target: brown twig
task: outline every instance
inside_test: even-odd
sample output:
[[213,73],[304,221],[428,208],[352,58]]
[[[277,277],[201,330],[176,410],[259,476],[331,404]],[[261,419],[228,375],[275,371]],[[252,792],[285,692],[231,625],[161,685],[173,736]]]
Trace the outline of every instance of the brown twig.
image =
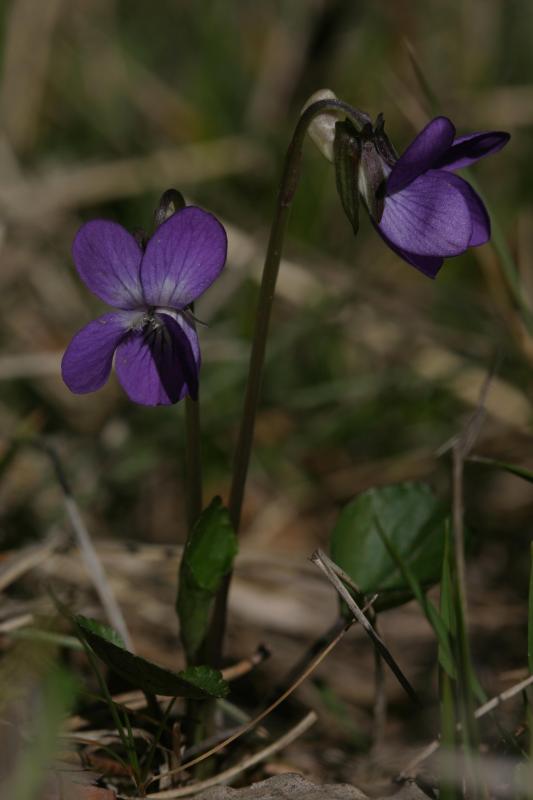
[[420,705],[417,694],[403,673],[383,641],[359,607],[336,573],[340,568],[331,561],[326,554],[319,549],[312,555],[311,559],[325,574],[345,602],[356,619],[360,623],[378,651],[412,701]]
[[[284,692],[273,702],[251,720],[243,725],[233,734],[203,754],[180,766],[179,769],[166,773],[169,775],[186,770],[203,760],[208,758],[223,749],[246,733],[255,727],[297,689],[318,666],[343,637],[355,621],[351,618],[345,625],[327,645],[312,661],[304,670],[289,688]],[[147,785],[159,779],[157,775],[156,774]]]
[[[528,677],[488,701],[476,709],[474,713],[475,718],[479,719],[492,711],[502,703],[510,699],[524,690],[533,683],[533,675],[529,675]],[[398,776],[398,780],[401,781],[414,777],[416,768],[438,750],[441,744],[440,739],[435,739],[428,745],[413,759],[407,765]],[[459,722],[456,729],[461,731],[461,725]]]
[[230,682],[239,678],[247,674],[264,661],[270,657],[270,651],[265,646],[260,645],[255,652],[250,657],[243,659],[237,663],[223,669],[222,674],[225,680]]
[[155,800],[171,800],[196,794],[208,788],[227,781],[247,769],[265,760],[287,746],[311,727],[316,721],[318,717],[314,711],[310,711],[300,722],[281,737],[263,749],[244,759],[232,767],[208,779],[189,786],[158,792],[148,795]]

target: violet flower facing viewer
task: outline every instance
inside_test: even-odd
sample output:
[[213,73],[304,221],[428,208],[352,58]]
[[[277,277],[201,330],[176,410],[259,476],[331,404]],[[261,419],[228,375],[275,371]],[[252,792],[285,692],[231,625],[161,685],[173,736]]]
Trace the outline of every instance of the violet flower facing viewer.
[[200,361],[200,350],[190,306],[218,277],[226,261],[227,239],[223,226],[212,214],[190,205],[175,213],[158,227],[143,250],[134,237],[119,224],[103,220],[90,221],[81,227],[73,243],[73,258],[80,277],[95,295],[116,309],[89,323],[74,336],[62,359],[62,376],[68,388],[75,393],[87,393],[101,388],[109,377],[114,355],[117,377],[130,400],[149,406],[173,404],[188,395],[197,398]]

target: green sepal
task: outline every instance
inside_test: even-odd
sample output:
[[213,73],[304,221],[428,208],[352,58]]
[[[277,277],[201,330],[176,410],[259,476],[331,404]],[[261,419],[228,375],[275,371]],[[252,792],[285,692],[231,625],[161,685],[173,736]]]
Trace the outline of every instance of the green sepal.
[[361,155],[361,138],[351,123],[347,120],[337,122],[335,126],[334,153],[334,162],[336,177],[336,187],[345,213],[356,236],[359,228],[359,198],[358,177]]

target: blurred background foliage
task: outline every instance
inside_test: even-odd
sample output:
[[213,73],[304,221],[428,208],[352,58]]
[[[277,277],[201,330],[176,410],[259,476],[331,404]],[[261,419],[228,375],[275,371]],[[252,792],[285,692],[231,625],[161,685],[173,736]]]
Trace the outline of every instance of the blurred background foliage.
[[[12,442],[28,430],[48,435],[59,450],[94,536],[175,544],[184,538],[183,462],[184,458],[183,407],[147,409],[128,402],[113,375],[104,390],[83,397],[70,395],[59,376],[60,355],[74,332],[104,308],[79,281],[70,258],[71,241],[81,222],[98,216],[113,219],[130,228],[149,227],[160,194],[172,185],[220,217],[229,228],[230,246],[226,273],[198,304],[203,352],[201,392],[206,503],[215,493],[227,496],[232,455],[242,400],[258,280],[284,153],[301,107],[312,92],[325,87],[374,116],[383,111],[389,135],[400,152],[435,112],[450,116],[461,133],[486,129],[508,129],[514,138],[502,153],[477,165],[474,172],[520,266],[526,301],[533,305],[533,49],[533,5],[525,0],[377,0],[367,3],[344,0],[160,2],[150,5],[139,0],[4,0],[0,7],[1,59],[0,96],[0,345],[0,507],[3,549],[41,538],[64,517],[58,489],[46,458]],[[475,452],[531,466],[531,370],[533,347],[513,303],[491,245],[447,262],[434,283],[387,251],[365,219],[356,241],[339,206],[331,166],[308,144],[279,283],[245,513],[244,542],[268,553],[306,555],[326,540],[341,504],[369,486],[416,478],[428,479],[445,499],[449,491],[449,463],[434,454],[473,410],[485,375],[497,353],[501,359],[487,402],[487,419]],[[516,599],[525,597],[533,495],[529,484],[474,464],[467,468],[467,515],[484,542],[482,574]],[[420,73],[435,99],[432,109]]]

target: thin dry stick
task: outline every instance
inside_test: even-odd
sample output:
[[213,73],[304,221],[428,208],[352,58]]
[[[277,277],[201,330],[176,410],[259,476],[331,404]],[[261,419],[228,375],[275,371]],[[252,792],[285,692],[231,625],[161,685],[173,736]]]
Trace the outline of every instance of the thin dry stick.
[[111,624],[121,636],[128,650],[133,651],[132,641],[124,618],[92,541],[87,528],[83,520],[58,454],[48,443],[36,442],[37,446],[47,454],[53,465],[57,479],[63,492],[65,508],[71,524],[89,575]]
[[31,545],[7,557],[0,565],[0,591],[4,590],[13,582],[27,572],[43,562],[59,547],[64,543],[65,537],[61,532],[54,531],[45,541],[37,545]]
[[[178,769],[170,771],[166,775],[176,774],[191,767],[215,754],[252,729],[267,716],[298,688],[318,666],[344,636],[356,620],[352,619],[346,622],[343,628],[311,662],[291,686],[261,712],[249,722],[245,724],[229,737],[201,755],[182,765]],[[147,786],[160,778],[156,775],[148,782]],[[373,600],[366,605],[364,611],[371,607]]]
[[[387,716],[387,700],[385,680],[385,673],[383,661],[378,650],[374,649],[374,667],[375,671],[374,686],[373,725],[373,738],[370,756],[373,762],[379,762],[382,747],[385,739],[385,731]],[[377,631],[377,615],[374,615],[373,623]]]
[[231,682],[229,681],[235,680],[247,674],[264,661],[270,657],[270,652],[265,646],[260,645],[252,655],[222,670],[222,674],[225,680]]
[[[524,690],[533,683],[533,674],[506,690],[488,701],[479,707],[474,713],[475,718],[479,719],[492,711],[502,703],[510,699]],[[413,777],[418,766],[438,750],[441,744],[440,739],[436,739],[428,745],[413,759],[409,763],[398,776],[398,780],[406,780]],[[461,730],[461,724],[458,722],[457,731]]]
[[17,617],[11,618],[0,623],[0,634],[8,633],[31,625],[34,621],[34,615],[30,613],[23,613]]
[[403,673],[383,641],[359,607],[336,573],[335,568],[339,569],[329,557],[319,549],[312,555],[311,560],[322,570],[346,603],[349,609],[371,639],[374,645],[410,698],[418,705],[420,704],[417,694]]
[[310,711],[298,724],[277,740],[262,750],[246,758],[236,765],[224,771],[213,777],[190,786],[153,793],[148,796],[156,800],[171,800],[196,794],[203,790],[229,780],[245,770],[265,760],[287,746],[311,727],[318,718],[314,711]]

